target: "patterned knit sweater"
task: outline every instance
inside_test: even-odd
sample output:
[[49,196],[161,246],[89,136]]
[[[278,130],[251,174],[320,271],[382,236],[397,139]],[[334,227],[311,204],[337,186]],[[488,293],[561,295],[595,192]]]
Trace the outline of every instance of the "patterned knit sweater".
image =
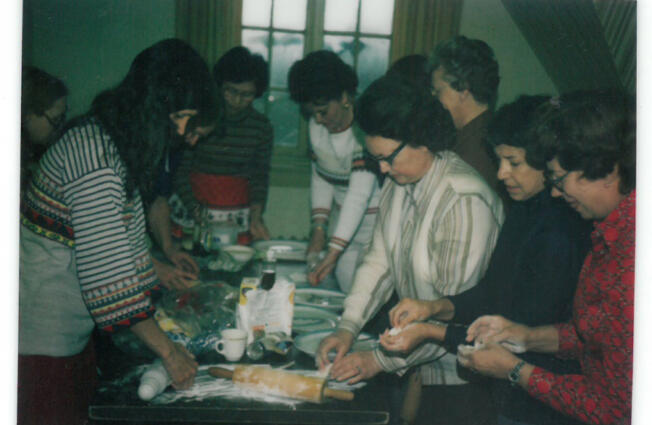
[[[146,225],[140,196],[138,192],[130,199],[125,190],[126,169],[111,139],[94,120],[90,118],[69,130],[44,156],[36,173],[24,196],[21,206],[21,223],[32,232],[27,235],[33,239],[39,237],[57,242],[73,251],[78,284],[88,311],[98,327],[111,331],[119,327],[128,327],[151,316],[154,310],[149,295],[158,282],[152,266],[145,235]],[[21,279],[33,279],[34,270],[21,270]],[[65,268],[66,264],[52,263],[50,268]],[[43,283],[57,285],[56,280]]]
[[195,149],[187,149],[180,167],[175,177],[174,189],[188,209],[192,209],[197,203],[192,191],[190,180],[190,173],[195,172],[210,174],[234,176],[247,178],[249,182],[249,196],[250,204],[259,204],[264,207],[267,199],[269,180],[270,163],[272,151],[273,129],[268,119],[262,114],[251,107],[234,117],[226,117],[224,125],[224,134],[218,131],[199,142]]

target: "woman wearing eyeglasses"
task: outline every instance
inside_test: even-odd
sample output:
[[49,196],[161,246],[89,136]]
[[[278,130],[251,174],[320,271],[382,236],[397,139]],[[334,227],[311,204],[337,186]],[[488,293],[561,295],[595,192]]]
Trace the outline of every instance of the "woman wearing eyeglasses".
[[263,214],[267,200],[269,184],[269,175],[273,141],[273,128],[266,116],[253,108],[253,101],[264,94],[269,84],[269,73],[267,64],[261,55],[253,54],[245,47],[238,46],[229,50],[218,60],[213,69],[213,75],[225,110],[220,127],[185,155],[175,180],[175,190],[187,210],[194,211],[200,204],[211,209],[211,216],[217,221],[232,221],[239,229],[239,241],[247,243],[251,240],[270,239],[270,234],[263,220]]
[[316,357],[321,367],[330,364],[329,352],[336,351],[331,377],[353,383],[370,378],[382,371],[403,374],[410,368],[417,368],[430,404],[438,411],[438,416],[428,418],[428,423],[447,424],[461,423],[490,424],[493,411],[488,391],[479,385],[469,383],[457,375],[455,355],[446,353],[439,344],[425,343],[407,356],[380,350],[347,354],[361,328],[395,291],[400,299],[411,297],[423,300],[432,300],[462,292],[474,286],[485,272],[504,218],[502,201],[475,170],[449,149],[454,142],[456,132],[451,117],[438,100],[400,78],[387,76],[373,82],[358,100],[356,118],[366,134],[366,147],[379,163],[381,171],[390,177],[382,188],[378,217],[372,240],[362,263],[356,271],[353,286],[344,303],[345,307],[338,329],[322,341]]
[[[333,52],[323,50],[308,54],[305,58],[293,64],[288,75],[288,86],[292,100],[300,104],[303,112],[310,116],[309,131],[312,157],[311,192],[311,235],[308,250],[309,280],[312,285],[318,285],[334,270],[340,289],[347,294],[351,287],[354,271],[365,246],[370,240],[378,204],[378,181],[374,165],[365,158],[363,133],[354,124],[354,103],[358,80],[352,68],[344,62]],[[327,246],[327,252],[324,258],[317,256]]]
[[[442,342],[450,352],[457,353],[457,345],[465,343],[467,326],[481,314],[500,314],[513,320],[533,326],[569,320],[578,274],[590,245],[589,238],[591,223],[583,219],[564,202],[551,196],[544,177],[545,161],[533,156],[532,137],[528,137],[528,130],[536,115],[538,109],[551,98],[543,96],[522,96],[516,101],[502,107],[495,115],[488,127],[487,143],[493,150],[499,162],[497,177],[505,186],[513,202],[507,215],[486,273],[477,285],[465,292],[431,301],[404,299],[390,311],[390,321],[393,327],[406,329],[397,335],[383,334],[380,341],[386,350],[408,353],[426,339]],[[518,424],[557,425],[575,423],[549,407],[528,397],[504,380],[491,380],[492,398],[497,402],[498,424]],[[559,373],[576,373],[579,369],[578,362],[560,360],[548,355],[529,353],[520,356],[525,360]],[[448,324],[427,322],[428,318],[443,321]]]
[[58,132],[64,124],[67,108],[67,100],[68,90],[61,80],[37,68],[28,66],[23,69],[22,76],[21,123],[21,190],[27,184],[32,172],[45,151],[55,139]]
[[[570,321],[546,326],[530,326],[513,322],[499,316],[484,316],[477,319],[468,330],[467,341],[483,341],[485,348],[460,356],[460,363],[483,374],[510,381],[528,395],[569,416],[590,424],[624,424],[631,423],[634,300],[636,171],[635,110],[632,100],[616,92],[578,92],[561,97],[557,105],[549,105],[533,130],[540,157],[546,159],[554,197],[561,197],[584,218],[593,220],[592,246],[580,273]],[[519,358],[507,349],[516,345],[530,352],[555,354],[561,358],[573,358],[579,360],[582,372],[570,375],[563,375]]]

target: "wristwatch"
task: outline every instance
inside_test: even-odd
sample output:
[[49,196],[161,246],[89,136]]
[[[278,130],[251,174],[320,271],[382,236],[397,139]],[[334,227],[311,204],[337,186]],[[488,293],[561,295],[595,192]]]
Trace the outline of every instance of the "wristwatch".
[[515,366],[509,373],[508,375],[508,379],[511,385],[514,386],[518,386],[520,377],[520,372],[522,368],[525,364],[526,363],[524,360],[520,360]]

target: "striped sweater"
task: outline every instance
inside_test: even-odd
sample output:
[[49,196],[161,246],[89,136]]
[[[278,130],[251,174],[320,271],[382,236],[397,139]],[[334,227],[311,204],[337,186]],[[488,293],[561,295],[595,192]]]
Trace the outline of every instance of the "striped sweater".
[[247,178],[249,185],[249,196],[250,204],[258,204],[264,207],[267,199],[269,180],[270,163],[272,151],[273,129],[268,118],[251,107],[234,117],[225,118],[223,135],[218,131],[201,140],[194,149],[187,149],[180,167],[175,177],[174,189],[188,209],[192,209],[197,203],[192,191],[190,180],[190,174],[194,172],[218,175],[234,176]]
[[[154,310],[148,293],[157,283],[145,236],[146,225],[140,195],[136,192],[132,199],[128,197],[124,187],[126,170],[115,146],[109,137],[92,118],[70,129],[43,157],[21,203],[21,223],[32,232],[29,237],[40,237],[55,241],[73,251],[78,282],[88,311],[98,327],[111,331],[119,327],[127,327],[152,315]],[[21,279],[34,279],[36,271],[21,269]],[[51,264],[52,268],[64,268],[66,264]],[[56,281],[45,283],[56,285]]]
[[[352,288],[344,303],[345,309],[338,327],[357,335],[363,326],[396,291],[399,299],[412,298],[423,300],[434,300],[462,292],[474,286],[485,272],[504,219],[502,202],[476,171],[450,150],[437,153],[429,170],[416,184],[400,185],[389,179],[382,188],[378,215],[370,245],[362,263],[356,271]],[[375,358],[384,371],[404,374],[408,368],[423,365],[420,371],[423,385],[448,384],[460,384],[466,382],[457,376],[455,355],[447,353],[440,344],[424,343],[407,355],[398,355],[378,349],[374,351]]]

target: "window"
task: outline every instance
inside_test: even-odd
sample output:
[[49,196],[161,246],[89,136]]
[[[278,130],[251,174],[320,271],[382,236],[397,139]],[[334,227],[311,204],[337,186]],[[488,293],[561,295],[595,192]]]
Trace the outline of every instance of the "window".
[[[270,88],[266,95],[256,100],[254,106],[268,116],[274,127],[274,157],[272,163],[272,184],[306,184],[309,179],[307,153],[308,148],[307,133],[307,123],[301,118],[298,105],[291,101],[287,87],[287,73],[294,62],[304,57],[306,53],[324,48],[333,51],[356,70],[359,80],[358,93],[362,92],[372,81],[383,75],[388,68],[394,5],[394,0],[243,0],[242,27],[242,43],[253,52],[261,54],[270,64]],[[278,178],[283,172],[289,172],[288,179]],[[296,176],[305,174],[305,180],[299,183]]]

